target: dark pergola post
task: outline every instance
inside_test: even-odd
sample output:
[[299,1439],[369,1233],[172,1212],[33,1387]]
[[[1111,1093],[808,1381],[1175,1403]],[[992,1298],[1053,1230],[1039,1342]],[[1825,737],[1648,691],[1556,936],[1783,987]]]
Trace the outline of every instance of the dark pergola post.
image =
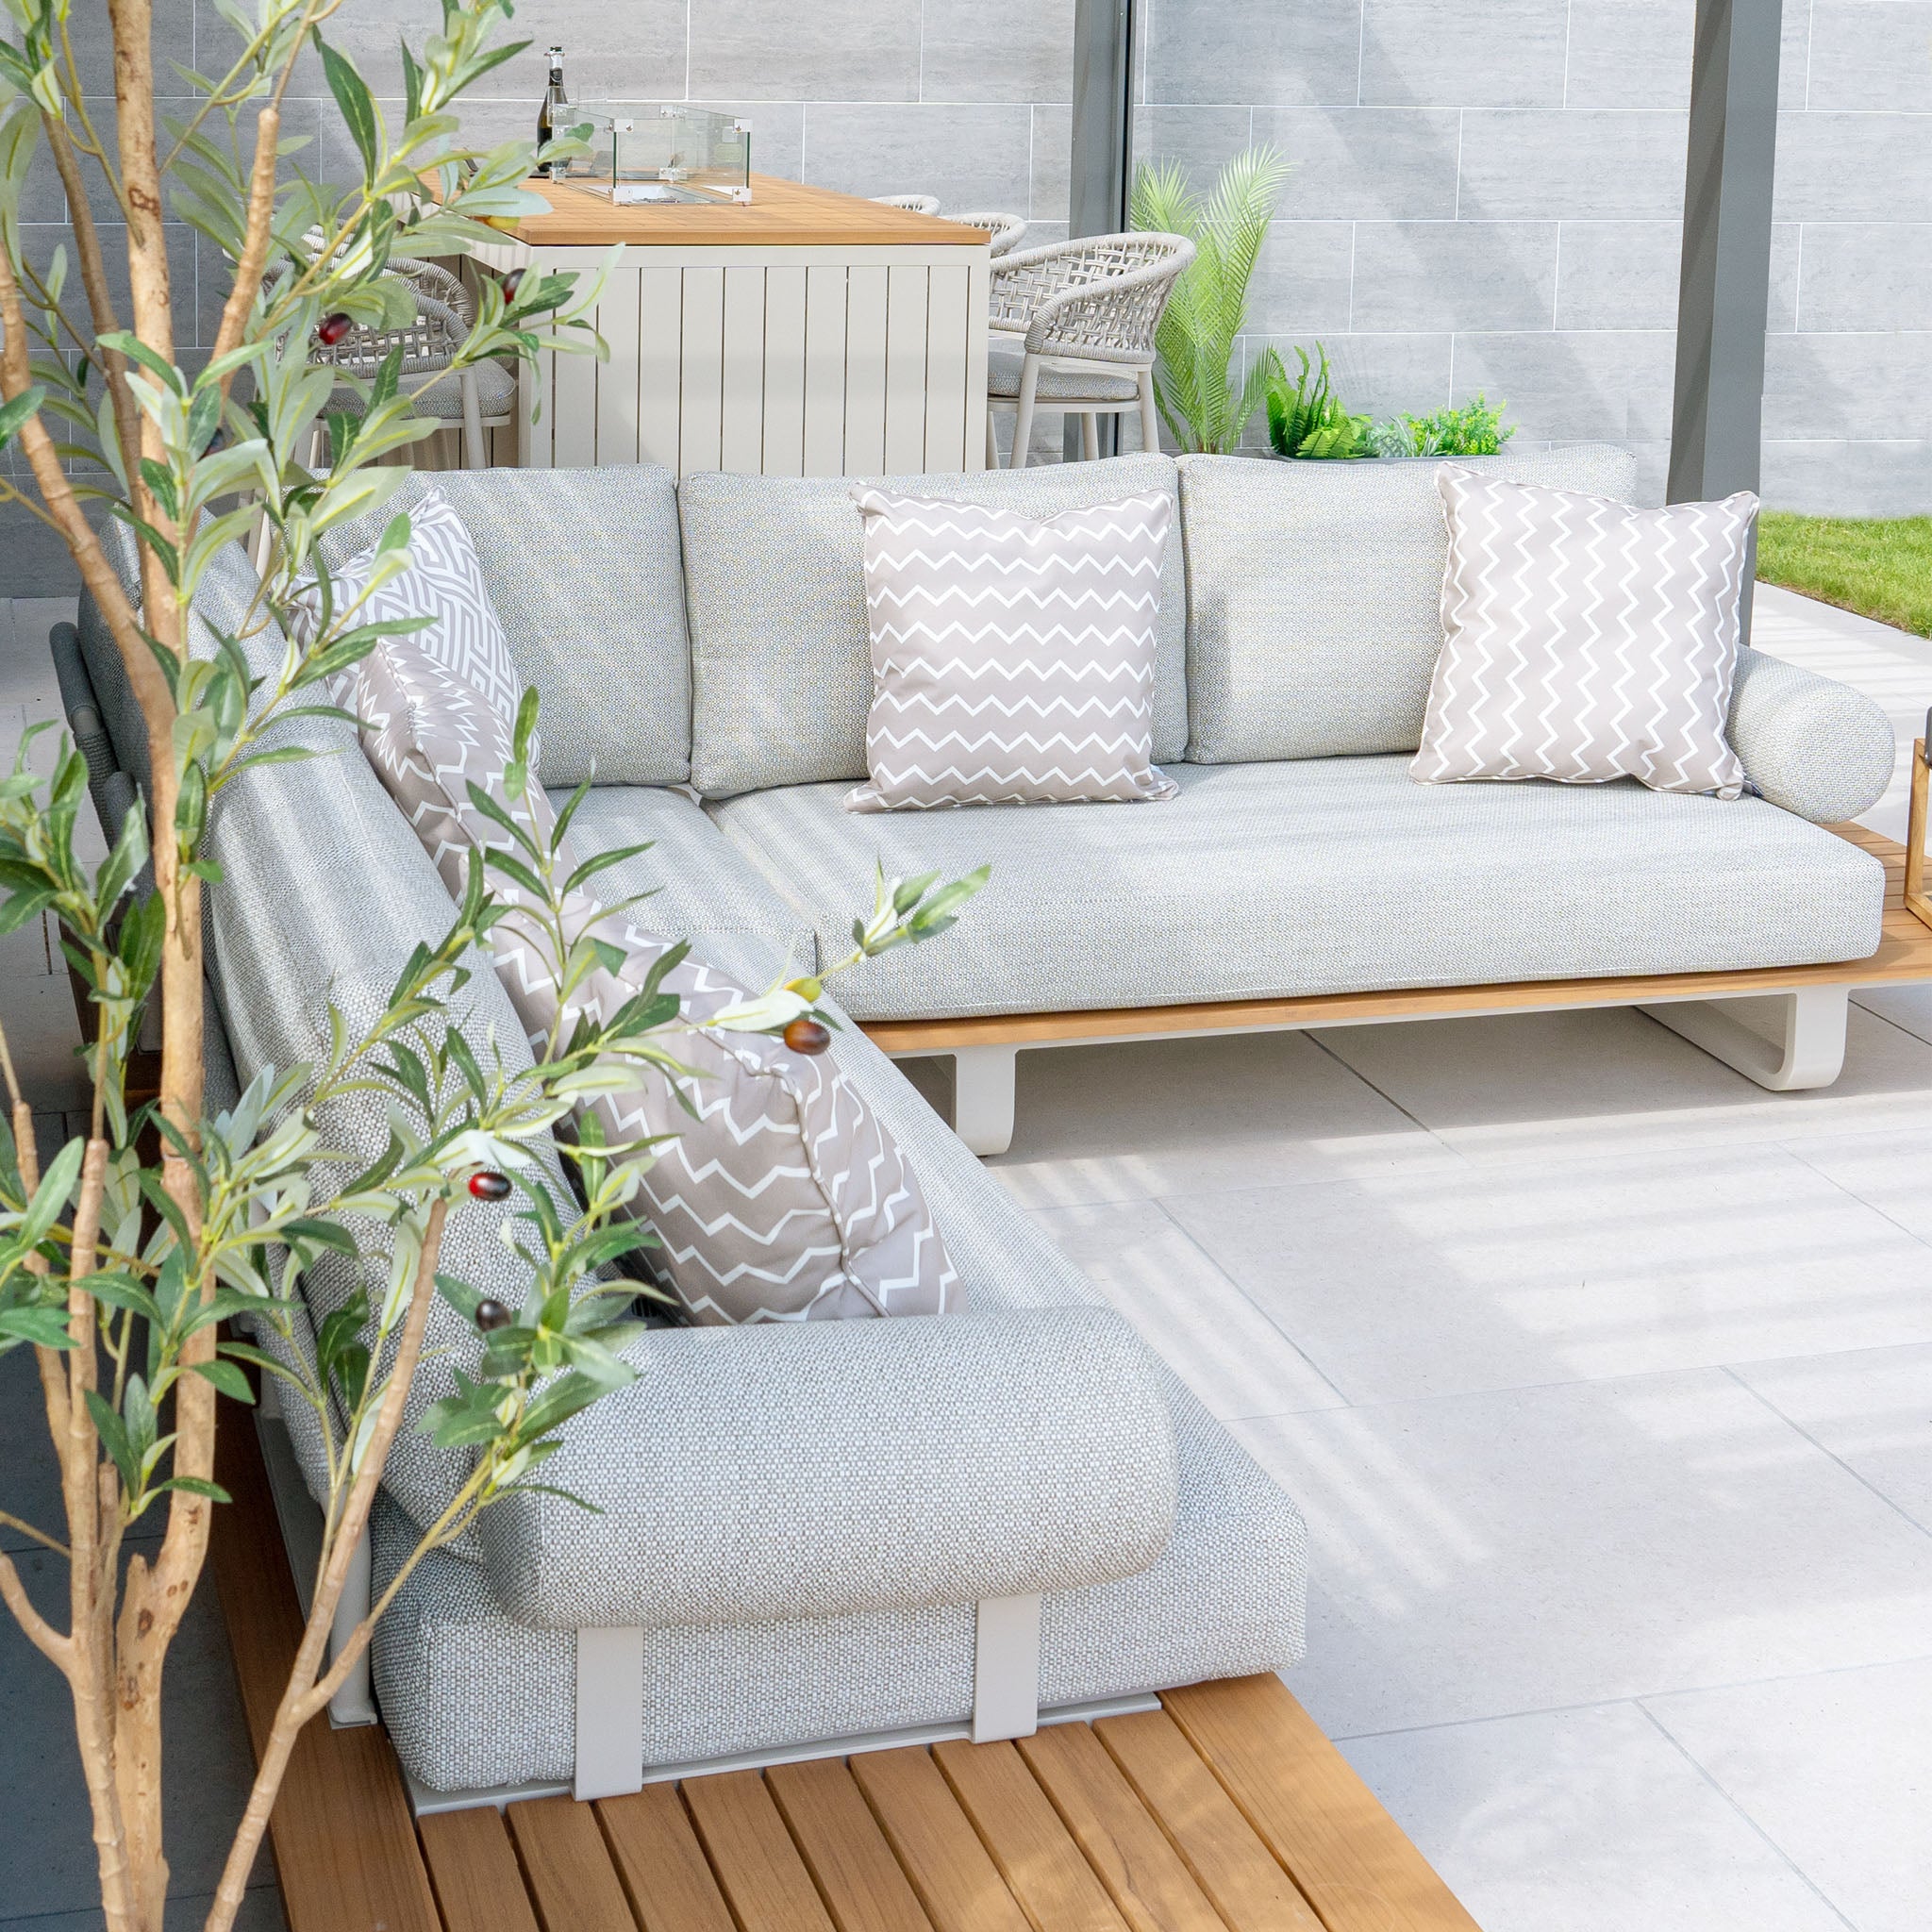
[[[1136,60],[1137,0],[1075,0],[1069,219],[1070,237],[1121,232],[1126,228],[1131,193],[1132,95]],[[1111,455],[1117,447],[1119,417],[1100,418],[1101,454]],[[1065,453],[1070,461],[1080,457],[1078,418],[1064,417]]]
[[[1672,433],[1667,500],[1705,500],[1759,487],[1773,196],[1779,83],[1782,0],[1697,0]],[[1752,577],[1746,575],[1744,609],[1748,631]]]

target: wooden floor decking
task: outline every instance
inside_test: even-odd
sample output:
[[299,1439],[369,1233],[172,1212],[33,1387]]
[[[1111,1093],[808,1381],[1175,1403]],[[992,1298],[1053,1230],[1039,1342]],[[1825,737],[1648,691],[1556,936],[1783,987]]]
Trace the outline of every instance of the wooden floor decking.
[[[273,1818],[272,1841],[290,1932],[1476,1932],[1474,1923],[1277,1677],[1262,1675],[1168,1692],[1161,1710],[1049,1727],[1016,1744],[945,1743],[692,1778],[588,1805],[561,1797],[412,1818],[400,1769],[381,1728],[332,1730],[324,1719],[303,1732]],[[253,1743],[258,1755],[299,1637],[299,1614],[253,1429],[232,1409],[221,1436],[220,1476],[235,1502],[218,1512],[212,1560]]]

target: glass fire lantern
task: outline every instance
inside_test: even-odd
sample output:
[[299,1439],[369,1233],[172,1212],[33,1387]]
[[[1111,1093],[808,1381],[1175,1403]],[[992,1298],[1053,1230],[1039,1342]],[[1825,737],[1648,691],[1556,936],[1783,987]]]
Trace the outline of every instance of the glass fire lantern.
[[610,102],[578,104],[568,111],[572,125],[591,125],[592,153],[571,162],[570,180],[591,192],[609,196],[616,205],[750,203],[750,123],[683,104],[657,105]]

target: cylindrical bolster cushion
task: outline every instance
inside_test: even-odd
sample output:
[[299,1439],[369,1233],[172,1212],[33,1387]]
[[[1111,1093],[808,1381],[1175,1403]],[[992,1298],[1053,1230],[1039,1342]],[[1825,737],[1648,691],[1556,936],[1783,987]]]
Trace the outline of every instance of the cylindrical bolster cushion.
[[1803,818],[1821,824],[1840,823],[1869,809],[1886,791],[1894,771],[1895,739],[1884,710],[1867,695],[1845,685],[1746,647],[1740,651],[1726,733],[1749,777],[1765,799]]
[[1124,1322],[1108,1309],[1074,1307],[886,1321],[777,1324],[658,1332],[631,1353],[641,1378],[579,1417],[541,1479],[597,1507],[593,1514],[555,1494],[513,1493],[486,1511],[480,1530],[486,1564],[500,1604],[518,1622],[555,1628],[740,1624],[945,1605],[1113,1582],[1150,1567],[1168,1545],[1175,1517],[1176,1460],[1169,1410],[1153,1359]]

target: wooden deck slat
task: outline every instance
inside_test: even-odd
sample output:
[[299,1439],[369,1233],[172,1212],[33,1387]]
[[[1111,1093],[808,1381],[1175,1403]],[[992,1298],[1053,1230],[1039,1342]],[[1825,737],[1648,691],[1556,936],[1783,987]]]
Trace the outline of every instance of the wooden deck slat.
[[[387,1736],[376,1726],[333,1730],[325,1717],[307,1725],[295,1741],[271,1822],[271,1840],[290,1932],[440,1932],[436,1902],[414,1831],[401,1774]],[[251,1417],[228,1406],[217,1436],[216,1476],[234,1502],[214,1511],[211,1559],[250,1739],[258,1762],[301,1639],[301,1618]]]
[[515,1850],[501,1814],[492,1807],[427,1815],[418,1821],[417,1828],[446,1932],[539,1932]]
[[835,1758],[768,1769],[764,1780],[802,1855],[840,1932],[933,1932],[928,1919],[845,1763]]
[[763,1780],[757,1772],[747,1771],[690,1779],[682,1788],[697,1829],[741,1932],[837,1932]]
[[1124,1932],[1124,1922],[1043,1791],[1011,1743],[982,1744],[946,1743],[933,1747],[933,1757],[980,1835],[1011,1892],[1038,1932]]
[[505,1815],[519,1852],[529,1891],[545,1932],[637,1932],[637,1926],[591,1806],[561,1796],[526,1801],[508,1807]]
[[858,1755],[849,1761],[851,1771],[937,1932],[1028,1932],[1028,1924],[943,1776],[925,1749],[911,1747]]
[[1322,1932],[1319,1920],[1277,1859],[1269,1851],[1166,1711],[1151,1711],[1097,1721],[1092,1730],[1148,1808],[1160,1822],[1199,1885],[1233,1932]]
[[1164,1693],[1163,1704],[1264,1841],[1292,1874],[1330,1932],[1477,1932],[1474,1922],[1278,1678],[1259,1676],[1201,1684]]
[[734,1924],[675,1786],[664,1783],[647,1786],[639,1792],[599,1801],[595,1807],[618,1874],[633,1911],[644,1932],[737,1932]]
[[1017,1749],[1133,1932],[1226,1932],[1225,1923],[1088,1724],[1056,1724],[1019,1741]]

